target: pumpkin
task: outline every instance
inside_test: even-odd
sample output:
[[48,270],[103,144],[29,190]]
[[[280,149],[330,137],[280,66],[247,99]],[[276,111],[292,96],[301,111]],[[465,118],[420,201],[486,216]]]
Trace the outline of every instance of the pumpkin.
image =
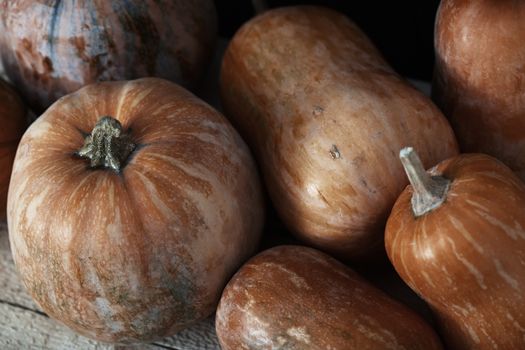
[[398,164],[397,151],[408,144],[420,146],[424,163],[430,165],[456,154],[457,146],[453,133],[445,118],[429,99],[415,89],[393,71],[363,32],[346,17],[332,10],[311,6],[299,6],[270,10],[246,23],[234,36],[224,56],[220,80],[222,103],[226,114],[252,148],[262,171],[271,198],[286,226],[305,242],[344,259],[360,260],[373,255],[383,247],[383,232],[386,219],[395,200],[406,184],[402,167]]
[[96,83],[60,99],[32,124],[22,138],[16,155],[8,198],[8,227],[13,257],[21,279],[34,299],[46,313],[83,335],[102,341],[124,343],[147,341],[170,335],[213,312],[226,282],[244,260],[255,252],[263,223],[262,196],[255,165],[244,142],[223,116],[181,87],[156,77],[132,81]]
[[4,28],[0,38],[0,54],[9,77],[31,106],[38,112],[42,111],[58,98],[87,84],[99,81],[132,79],[148,76],[158,76],[191,87],[195,85],[211,56],[216,36],[216,16],[213,0],[145,1],[43,1],[13,0],[0,3],[0,27]]
[[482,154],[464,154],[442,162],[426,173],[413,149],[405,149],[401,155],[412,185],[407,187],[395,204],[386,226],[385,243],[389,258],[404,281],[427,301],[437,316],[445,341],[450,349],[460,350],[473,349],[522,349],[525,341],[525,186],[507,166],[490,156]]
[[481,0],[474,1],[452,0],[443,0],[439,6],[435,29],[435,41],[436,63],[433,91],[433,97],[450,121],[463,152],[479,152],[489,154],[501,160],[512,169],[525,181],[525,97],[525,8],[524,1],[503,1]]
[[405,306],[393,300],[367,282],[349,268],[327,255],[315,249],[298,246],[279,246],[265,251],[253,258],[240,269],[228,284],[222,295],[216,315],[216,331],[223,350],[251,349],[303,349],[307,350],[326,349],[442,349],[439,339],[433,330],[418,316]]
[[0,171],[0,221],[4,220],[6,216],[6,206],[9,181],[11,174],[12,165],[15,155],[18,143],[26,127],[26,110],[20,98],[13,89],[0,79]]

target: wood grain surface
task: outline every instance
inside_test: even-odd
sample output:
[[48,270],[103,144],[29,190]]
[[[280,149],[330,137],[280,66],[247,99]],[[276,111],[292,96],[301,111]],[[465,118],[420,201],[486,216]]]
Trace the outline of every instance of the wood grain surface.
[[47,316],[32,300],[25,290],[18,278],[10,252],[6,222],[0,222],[0,349],[6,350],[31,349],[80,349],[84,350],[99,349],[143,349],[147,350],[162,349],[193,350],[205,350],[220,349],[214,330],[214,318],[211,317],[179,333],[175,336],[150,344],[121,347],[100,343],[78,335]]

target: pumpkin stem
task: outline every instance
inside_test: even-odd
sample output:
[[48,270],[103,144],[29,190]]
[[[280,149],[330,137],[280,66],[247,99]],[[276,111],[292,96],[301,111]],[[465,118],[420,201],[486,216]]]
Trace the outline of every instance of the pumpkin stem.
[[406,147],[401,150],[399,156],[409,180],[413,188],[413,195],[411,199],[413,213],[417,217],[421,216],[430,211],[440,206],[445,200],[451,181],[441,176],[432,176],[426,172],[419,157],[412,147]]
[[83,147],[77,153],[78,156],[89,159],[91,168],[103,167],[108,168],[120,173],[122,165],[134,149],[136,145],[132,142],[130,136],[122,131],[122,126],[119,121],[109,116],[105,116],[100,118],[90,134],[85,139]]

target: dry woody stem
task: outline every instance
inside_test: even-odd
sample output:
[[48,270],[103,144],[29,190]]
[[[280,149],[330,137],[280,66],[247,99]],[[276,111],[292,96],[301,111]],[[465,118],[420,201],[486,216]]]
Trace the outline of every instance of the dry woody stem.
[[109,116],[103,116],[97,123],[93,129],[91,134],[86,137],[82,148],[76,153],[81,157],[89,159],[91,168],[97,168],[102,167],[111,169],[117,172],[120,172],[127,159],[136,146],[128,135],[122,130],[122,126],[119,121]]
[[445,200],[451,181],[441,176],[432,176],[426,172],[420,159],[412,147],[406,147],[401,150],[399,156],[409,180],[413,188],[413,194],[411,200],[413,213],[417,217],[421,216],[440,206]]

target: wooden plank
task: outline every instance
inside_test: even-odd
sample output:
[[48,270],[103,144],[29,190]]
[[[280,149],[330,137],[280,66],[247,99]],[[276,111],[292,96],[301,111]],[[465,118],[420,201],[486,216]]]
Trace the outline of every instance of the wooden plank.
[[33,310],[42,311],[33,301],[26,291],[22,284],[18,278],[10,251],[7,229],[5,222],[0,222],[0,300],[21,306]]
[[215,350],[220,349],[214,328],[214,317],[209,318],[196,324],[192,327],[180,332],[176,335],[148,345],[144,344],[135,346],[118,347],[97,342],[78,335],[51,319],[36,305],[28,294],[18,278],[9,247],[7,228],[5,222],[0,222],[0,349],[135,349],[155,350],[166,349],[189,350]]
[[159,350],[159,346],[149,345],[141,345],[121,347],[99,343],[71,332],[57,323],[51,321],[47,316],[18,308],[4,303],[0,303],[0,338],[0,349],[6,350],[31,349],[55,349],[59,350],[80,349],[84,349],[88,350],[95,349],[132,349]]
[[196,324],[191,328],[181,331],[175,336],[153,343],[156,345],[175,347],[176,349],[195,350],[220,350],[220,348],[215,331],[214,321],[214,317],[209,318]]

